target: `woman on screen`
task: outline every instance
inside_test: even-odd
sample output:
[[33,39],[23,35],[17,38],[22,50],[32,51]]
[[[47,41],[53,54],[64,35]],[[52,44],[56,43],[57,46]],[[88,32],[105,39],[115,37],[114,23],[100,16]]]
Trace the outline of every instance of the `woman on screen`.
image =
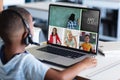
[[59,37],[57,33],[57,28],[53,28],[52,31],[51,35],[50,36],[49,43],[56,44],[60,44],[61,46],[61,42]]

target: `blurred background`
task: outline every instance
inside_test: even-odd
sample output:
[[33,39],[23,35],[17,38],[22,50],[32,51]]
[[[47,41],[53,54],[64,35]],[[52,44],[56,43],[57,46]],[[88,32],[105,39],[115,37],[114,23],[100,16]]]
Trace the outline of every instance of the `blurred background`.
[[[120,39],[120,18],[119,20],[120,16],[120,0],[3,0],[4,2],[4,9],[11,7],[18,6],[18,5],[22,5],[23,8],[26,5],[31,5],[35,3],[46,2],[57,2],[70,3],[79,5],[83,5],[87,7],[100,9],[101,11],[101,15],[99,32],[100,33],[99,35],[99,39],[103,41],[119,41]],[[35,12],[29,8],[25,7],[25,8],[29,10],[32,15],[35,23],[34,26],[42,29],[42,34],[39,34],[45,38],[41,38],[44,39],[40,41],[43,41],[47,39],[46,35],[47,37],[47,23],[48,11],[45,15],[44,13],[44,17],[37,17],[40,15],[39,10],[40,9],[36,9],[39,11],[37,12]],[[34,4],[33,8],[35,6]],[[43,7],[44,9],[44,6]]]

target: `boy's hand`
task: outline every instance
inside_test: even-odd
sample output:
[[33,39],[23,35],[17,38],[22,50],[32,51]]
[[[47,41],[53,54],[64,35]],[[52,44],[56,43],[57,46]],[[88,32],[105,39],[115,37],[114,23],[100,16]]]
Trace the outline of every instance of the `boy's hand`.
[[96,66],[97,62],[98,61],[94,58],[88,58],[88,57],[82,60],[82,61],[77,64],[73,65],[72,67],[68,68],[67,69],[62,71],[58,71],[51,69],[49,69],[46,75],[45,80],[71,80],[78,74],[83,70],[88,68]]
[[97,65],[97,60],[93,57],[88,57],[84,59],[79,63],[83,66],[84,70],[85,69],[89,68],[94,67]]

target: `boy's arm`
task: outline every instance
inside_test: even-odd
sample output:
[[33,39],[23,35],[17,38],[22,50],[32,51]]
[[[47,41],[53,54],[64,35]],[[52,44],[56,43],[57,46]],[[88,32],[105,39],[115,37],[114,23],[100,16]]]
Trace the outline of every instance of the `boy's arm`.
[[45,79],[46,80],[71,80],[76,77],[76,75],[80,73],[82,71],[88,68],[96,66],[97,61],[96,60],[95,58],[85,58],[85,59],[71,67],[65,70],[61,71],[57,71],[53,69],[49,69],[46,74]]

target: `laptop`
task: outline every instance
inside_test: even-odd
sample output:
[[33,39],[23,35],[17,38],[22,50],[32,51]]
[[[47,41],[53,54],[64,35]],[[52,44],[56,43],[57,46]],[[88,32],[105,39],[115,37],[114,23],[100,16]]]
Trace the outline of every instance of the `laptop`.
[[52,64],[57,65],[63,67],[68,67],[73,65],[87,57],[97,55],[98,45],[99,26],[100,15],[100,11],[96,9],[84,8],[82,7],[66,6],[55,4],[50,4],[49,7],[49,11],[48,28],[48,34],[47,45],[43,45],[38,47],[35,47],[28,50],[37,58],[43,62]]

